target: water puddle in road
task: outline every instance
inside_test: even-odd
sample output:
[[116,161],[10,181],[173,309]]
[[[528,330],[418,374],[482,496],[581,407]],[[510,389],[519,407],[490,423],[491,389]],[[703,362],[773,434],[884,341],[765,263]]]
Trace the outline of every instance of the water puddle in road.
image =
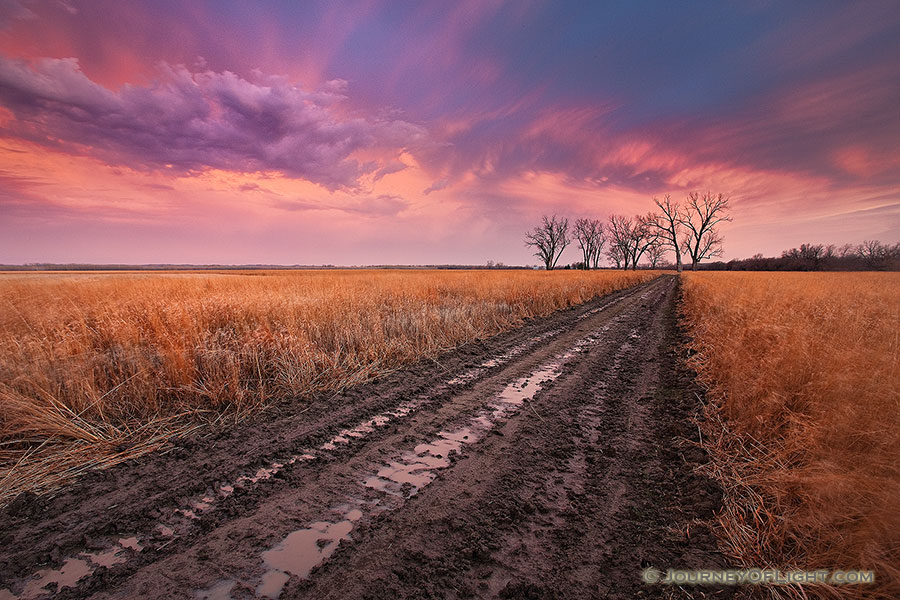
[[489,359],[447,381],[447,385],[453,386],[464,384],[477,378],[481,375],[488,369],[503,365],[518,356],[533,348],[542,341],[548,338],[553,337],[561,333],[563,329],[554,329],[533,337],[521,344],[515,346],[506,352],[500,355]]
[[83,577],[93,570],[87,560],[71,558],[65,560],[61,568],[57,570],[47,569],[38,572],[39,579],[30,582],[25,588],[22,595],[17,598],[33,598],[51,591],[45,588],[55,584],[55,591],[68,587],[72,587]]
[[101,567],[108,568],[125,562],[128,557],[129,551],[138,552],[142,550],[142,546],[138,542],[137,537],[119,538],[114,546],[101,552],[93,553],[83,552],[76,557],[66,558],[59,569],[43,569],[36,572],[32,579],[26,583],[21,593],[17,595],[6,589],[0,590],[0,600],[20,600],[31,599],[54,594],[63,588],[75,587],[80,580]]
[[596,314],[614,304],[618,303],[622,298],[622,296],[613,300],[609,301],[598,307],[591,309],[576,317],[576,321],[581,321],[595,315]]
[[156,528],[157,531],[161,537],[170,537],[174,535],[174,531],[172,528],[162,524],[158,524]]
[[278,545],[262,554],[263,561],[268,568],[257,590],[257,595],[270,598],[278,598],[291,573],[301,578],[306,578],[312,569],[328,559],[337,548],[341,541],[347,539],[354,525],[363,515],[361,510],[355,508],[347,511],[343,519],[333,523],[325,522],[315,522],[307,528],[292,532]]
[[436,475],[433,471],[451,466],[451,454],[459,452],[463,444],[474,442],[477,438],[471,428],[465,428],[452,432],[438,432],[438,438],[428,443],[419,444],[411,451],[401,454],[398,460],[389,462],[379,468],[377,472],[364,478],[362,483],[366,487],[402,497],[408,497],[432,481]]
[[143,548],[138,544],[137,537],[121,538],[118,545],[107,550],[93,554],[85,554],[91,563],[108,568],[116,564],[124,563],[127,559],[127,554],[123,555],[124,550],[131,550],[138,552]]

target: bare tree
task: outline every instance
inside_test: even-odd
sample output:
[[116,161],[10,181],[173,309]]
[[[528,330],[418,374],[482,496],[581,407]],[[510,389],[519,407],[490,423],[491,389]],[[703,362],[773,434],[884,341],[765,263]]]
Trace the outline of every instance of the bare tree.
[[655,270],[660,265],[663,257],[668,250],[668,247],[661,237],[656,240],[648,247],[646,252],[650,268]]
[[892,262],[900,259],[900,243],[893,245],[884,244],[877,240],[867,240],[858,246],[856,251],[858,256],[864,261],[866,267],[873,269],[882,269],[887,267]]
[[599,236],[595,245],[593,253],[591,257],[591,269],[598,269],[600,261],[602,254],[603,247],[605,244],[606,240],[605,236],[602,232],[602,223],[598,226],[601,232]]
[[583,264],[585,269],[590,269],[592,265],[595,269],[599,261],[599,257],[605,242],[603,231],[603,223],[598,219],[592,219],[580,218],[575,221],[574,236],[578,243],[583,255]]
[[683,249],[690,255],[692,262],[692,270],[696,270],[700,261],[722,255],[722,238],[716,225],[724,221],[732,221],[731,217],[726,214],[729,209],[729,198],[721,193],[714,195],[708,192],[702,196],[697,192],[689,194],[684,211],[678,222],[686,228],[688,236],[683,243]]
[[849,243],[841,245],[838,251],[838,256],[843,259],[857,255],[857,246]]
[[682,272],[683,268],[681,249],[682,245],[681,234],[681,219],[683,215],[683,208],[677,201],[673,201],[668,193],[661,202],[657,197],[652,199],[660,210],[651,223],[659,232],[661,243],[673,250],[675,255],[677,272]]
[[526,234],[525,244],[536,249],[535,255],[544,263],[546,270],[552,270],[555,266],[564,249],[569,245],[570,241],[568,230],[568,218],[559,218],[555,215],[549,218],[545,214],[542,218],[542,224]]
[[616,268],[622,267],[627,270],[633,255],[632,250],[632,246],[634,242],[633,230],[634,224],[631,218],[620,215],[610,215],[607,230],[610,246],[608,255],[616,264]]
[[655,215],[649,213],[644,216],[637,215],[632,221],[630,250],[632,270],[636,270],[638,264],[643,254],[654,244],[659,240],[660,234],[658,229],[653,225],[655,222]]
[[808,244],[804,243],[798,248],[793,248],[783,252],[781,258],[785,261],[795,270],[818,270],[822,262],[825,261],[827,248],[821,244]]
[[615,264],[615,268],[618,269],[622,267],[622,264],[625,259],[625,256],[620,246],[611,242],[606,254],[609,259]]

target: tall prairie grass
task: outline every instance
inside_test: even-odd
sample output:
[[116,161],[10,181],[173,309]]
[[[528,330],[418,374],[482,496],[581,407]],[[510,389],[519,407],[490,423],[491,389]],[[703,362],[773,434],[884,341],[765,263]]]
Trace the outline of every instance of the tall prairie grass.
[[0,275],[0,506],[22,491],[45,491],[87,469],[112,464],[165,444],[170,437],[222,419],[235,420],[275,399],[338,389],[367,380],[414,361],[518,325],[526,318],[540,316],[655,277],[652,272],[405,271],[287,271],[268,272],[17,274]]
[[776,597],[900,598],[900,370],[897,363],[900,344],[900,273],[694,273],[684,276],[684,309],[696,355],[692,360],[709,392],[707,429],[703,437],[712,451],[714,475],[725,485],[726,495],[721,530],[731,556],[745,566],[770,566],[786,569],[872,569],[877,579],[875,586],[765,587],[757,591]]

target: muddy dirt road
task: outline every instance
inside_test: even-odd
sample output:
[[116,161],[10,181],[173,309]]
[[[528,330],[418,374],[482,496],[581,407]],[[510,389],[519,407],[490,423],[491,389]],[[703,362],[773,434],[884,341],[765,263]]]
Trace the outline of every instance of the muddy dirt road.
[[0,599],[54,596],[64,598],[555,598],[720,597],[728,590],[674,589],[643,584],[640,573],[645,566],[694,568],[724,566],[709,530],[702,524],[719,506],[718,488],[693,472],[705,455],[687,442],[698,434],[689,419],[698,405],[689,375],[677,365],[679,337],[675,319],[676,278],[667,276],[542,319],[337,396],[279,405],[259,419],[206,438],[181,442],[173,450],[86,477],[51,500],[21,497],[0,516]]

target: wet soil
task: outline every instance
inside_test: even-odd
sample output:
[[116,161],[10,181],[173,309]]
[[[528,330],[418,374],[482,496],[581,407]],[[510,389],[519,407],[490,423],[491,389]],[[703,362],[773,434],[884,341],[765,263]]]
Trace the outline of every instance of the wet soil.
[[720,506],[720,490],[695,470],[707,459],[696,445],[697,390],[677,355],[684,350],[676,318],[677,278],[668,276],[555,314],[339,394],[281,403],[251,422],[173,445],[169,450],[85,478],[51,498],[22,497],[0,514],[0,598],[253,598],[598,598],[727,597],[729,589],[652,587],[641,582],[644,567],[721,568],[725,563],[706,524]]

